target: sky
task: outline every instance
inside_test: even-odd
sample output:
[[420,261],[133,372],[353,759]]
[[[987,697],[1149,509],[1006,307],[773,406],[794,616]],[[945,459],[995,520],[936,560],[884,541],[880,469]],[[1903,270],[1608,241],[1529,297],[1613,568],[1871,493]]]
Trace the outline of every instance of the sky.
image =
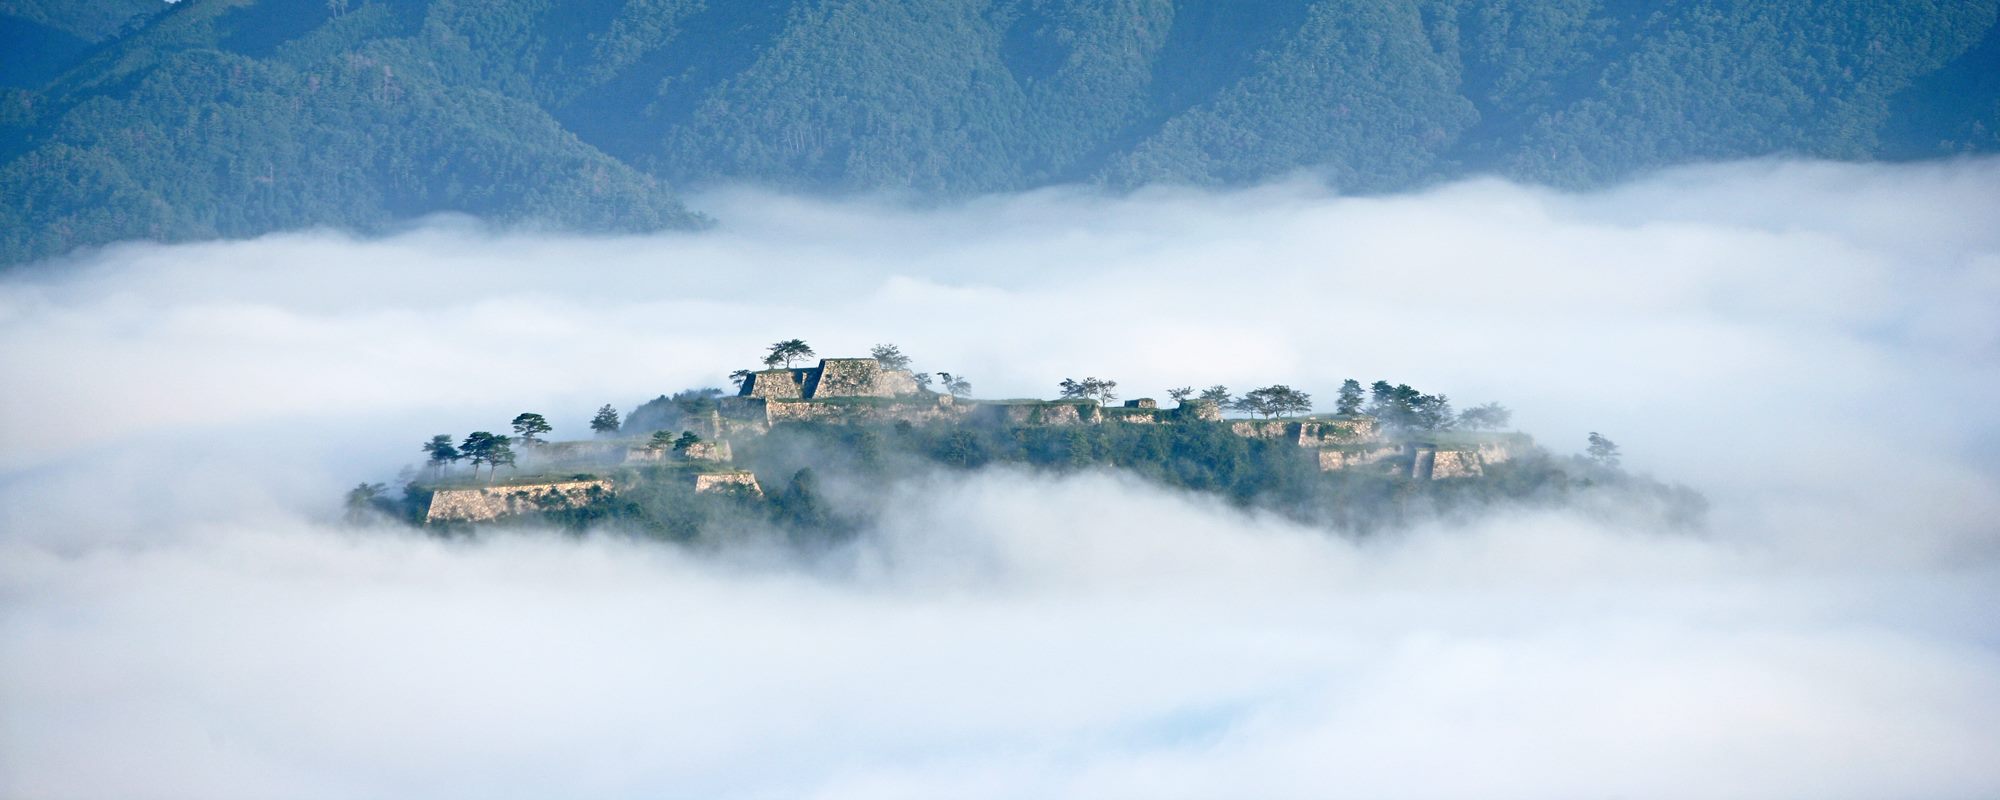
[[[701,233],[584,237],[439,217],[383,239],[312,230],[234,242],[118,245],[0,275],[0,282],[0,702],[0,795],[32,797],[1630,797],[1990,798],[2000,791],[2000,419],[1999,159],[1897,165],[1759,161],[1686,167],[1585,194],[1476,179],[1403,196],[1341,197],[1303,180],[1232,191],[1050,189],[935,207],[726,189],[694,199],[721,224]],[[967,374],[980,397],[1051,396],[1062,378],[1111,377],[1130,399],[1181,386],[1290,384],[1329,402],[1341,379],[1403,381],[1466,406],[1498,400],[1543,447],[1571,454],[1596,430],[1623,445],[1628,468],[1696,488],[1713,504],[1704,530],[1682,533],[1567,510],[1516,510],[1354,539],[1102,473],[1058,478],[1006,469],[917,480],[835,571],[811,569],[750,545],[711,554],[622,539],[522,533],[462,542],[340,522],[340,496],[358,481],[391,481],[432,434],[504,429],[515,412],[539,411],[570,436],[605,402],[621,409],[752,366],[770,341],[798,337],[830,357],[896,342],[924,370]]]

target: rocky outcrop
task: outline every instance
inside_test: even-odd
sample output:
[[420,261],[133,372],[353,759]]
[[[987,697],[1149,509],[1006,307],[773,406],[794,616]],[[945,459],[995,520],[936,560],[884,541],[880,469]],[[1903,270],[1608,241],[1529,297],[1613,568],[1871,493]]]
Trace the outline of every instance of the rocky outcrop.
[[457,522],[483,522],[519,514],[582,506],[608,499],[615,493],[611,481],[600,479],[591,479],[460,489],[440,489],[433,493],[426,515],[426,523]]

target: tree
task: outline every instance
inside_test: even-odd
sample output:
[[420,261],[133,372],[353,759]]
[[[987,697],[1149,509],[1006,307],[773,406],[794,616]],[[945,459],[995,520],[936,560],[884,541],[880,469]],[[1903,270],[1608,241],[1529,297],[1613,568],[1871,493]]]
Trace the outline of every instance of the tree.
[[1464,410],[1459,415],[1458,421],[1460,426],[1472,430],[1496,430],[1505,428],[1511,422],[1511,411],[1497,402],[1491,402]]
[[346,520],[349,524],[360,524],[366,521],[370,511],[379,510],[384,503],[382,498],[387,486],[381,483],[371,483],[362,482],[348,492],[345,500]]
[[769,349],[769,353],[764,360],[765,366],[774,368],[782,365],[785,369],[790,369],[793,361],[802,358],[814,358],[816,354],[805,341],[798,339],[790,339],[774,343]]
[[1377,381],[1370,387],[1371,399],[1367,412],[1391,426],[1408,430],[1450,430],[1456,423],[1458,417],[1452,412],[1448,396],[1423,394],[1406,384],[1391,385],[1385,381]]
[[733,372],[728,376],[738,391],[751,379],[753,373],[748,370],[740,369]]
[[885,370],[900,370],[909,369],[912,360],[902,353],[895,344],[877,344],[871,350],[871,355]]
[[553,430],[542,414],[529,412],[517,415],[512,421],[512,427],[524,445],[535,446],[544,443],[538,436]]
[[429,455],[429,463],[435,477],[441,477],[446,466],[466,457],[453,445],[451,434],[438,434],[420,448]]
[[647,450],[657,453],[674,448],[676,437],[671,431],[660,430],[653,433],[646,446]]
[[833,517],[821,502],[816,473],[808,466],[795,472],[785,489],[773,498],[774,516],[792,528],[795,541],[805,535],[826,536]]
[[473,477],[477,478],[481,464],[490,463],[496,440],[500,439],[490,432],[475,431],[459,444],[459,450],[472,467]]
[[1115,390],[1118,382],[1110,380],[1102,380],[1091,376],[1080,381],[1065,379],[1059,383],[1059,389],[1064,399],[1094,399],[1106,404],[1117,397]]
[[1614,469],[1620,465],[1620,454],[1618,445],[1596,432],[1590,432],[1588,438],[1588,446],[1586,453],[1591,460],[1604,467]]
[[1452,429],[1456,424],[1457,418],[1446,395],[1420,395],[1411,402],[1415,427],[1429,431],[1443,431]]
[[684,431],[673,443],[673,448],[675,452],[684,453],[692,446],[701,442],[701,437],[692,431]]
[[942,386],[946,392],[954,396],[963,396],[969,394],[972,385],[965,376],[944,372],[937,373]]
[[1180,387],[1168,390],[1169,397],[1178,403],[1185,403],[1196,393],[1192,387]]
[[611,405],[607,404],[599,409],[590,421],[590,428],[599,435],[617,434],[621,426],[618,413]]
[[933,384],[933,378],[930,373],[914,373],[913,378],[920,391],[930,392]]
[[1359,414],[1363,407],[1363,389],[1359,382],[1353,379],[1345,379],[1340,387],[1337,398],[1336,411],[1339,415],[1350,416]]
[[1228,407],[1232,402],[1232,395],[1225,385],[1213,385],[1200,392],[1199,399],[1217,404],[1219,406]]
[[1312,404],[1310,395],[1285,385],[1273,385],[1248,392],[1232,406],[1236,409],[1258,414],[1266,418],[1310,411]]
[[497,476],[497,468],[502,465],[508,466],[510,469],[515,468],[516,457],[512,447],[512,439],[506,435],[493,436],[492,445],[487,456],[488,462],[492,465],[491,476]]

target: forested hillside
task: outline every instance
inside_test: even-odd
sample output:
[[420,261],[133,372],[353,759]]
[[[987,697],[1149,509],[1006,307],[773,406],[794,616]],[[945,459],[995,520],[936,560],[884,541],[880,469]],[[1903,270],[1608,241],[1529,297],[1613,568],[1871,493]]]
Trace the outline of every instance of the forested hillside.
[[1919,157],[2000,147],[2000,57],[1995,0],[1680,0],[929,0],[182,0],[1,1],[0,262],[16,262],[119,239],[239,236],[316,224],[368,230],[439,210],[593,230],[640,230],[700,223],[676,198],[676,188],[732,179],[807,190],[899,189],[944,196],[1076,181],[1128,186],[1152,181],[1239,184],[1310,168],[1348,191],[1383,191],[1479,171],[1563,185],[1589,185],[1665,164],[1776,153],[1850,159]]

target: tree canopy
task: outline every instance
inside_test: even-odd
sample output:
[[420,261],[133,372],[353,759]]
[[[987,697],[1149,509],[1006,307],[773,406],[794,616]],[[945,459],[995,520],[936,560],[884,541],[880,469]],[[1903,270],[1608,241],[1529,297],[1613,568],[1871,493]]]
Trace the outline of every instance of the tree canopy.
[[800,339],[790,339],[777,342],[768,348],[768,353],[762,362],[768,367],[776,368],[780,366],[789,369],[797,359],[817,357],[815,353],[806,342]]

